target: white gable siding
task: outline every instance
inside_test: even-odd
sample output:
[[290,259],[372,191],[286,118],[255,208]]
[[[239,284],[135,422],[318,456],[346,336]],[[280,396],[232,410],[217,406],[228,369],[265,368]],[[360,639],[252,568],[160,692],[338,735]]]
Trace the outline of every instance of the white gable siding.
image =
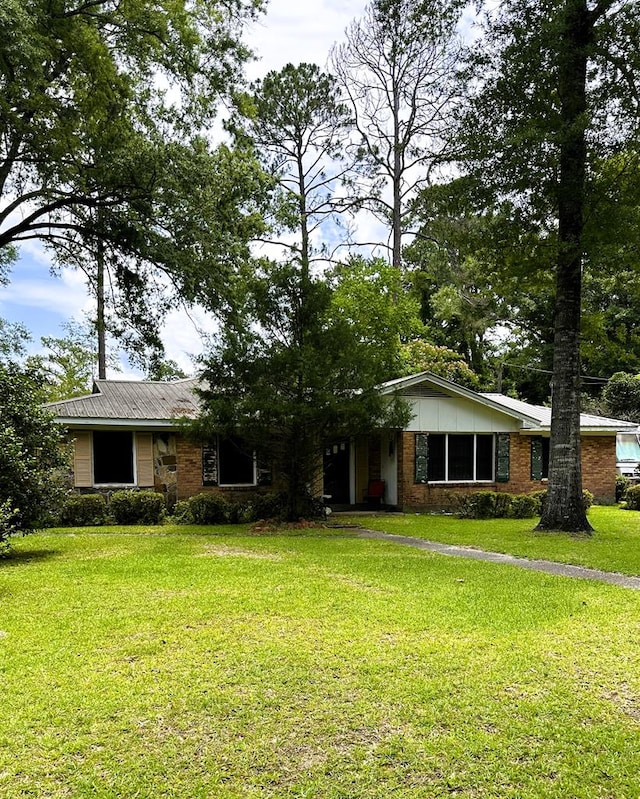
[[411,432],[476,433],[513,432],[520,430],[520,424],[518,420],[477,403],[461,398],[450,397],[434,398],[415,398],[407,398],[412,408],[413,417],[406,429]]

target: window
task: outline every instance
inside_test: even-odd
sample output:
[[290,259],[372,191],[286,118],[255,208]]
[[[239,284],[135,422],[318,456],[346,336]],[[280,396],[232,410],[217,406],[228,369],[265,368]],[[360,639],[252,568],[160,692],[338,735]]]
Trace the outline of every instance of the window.
[[256,485],[254,457],[253,451],[248,451],[239,437],[232,436],[227,438],[220,438],[218,442],[219,464],[219,485]]
[[251,450],[239,436],[221,437],[214,439],[211,443],[202,445],[202,486],[268,486],[272,484],[272,470],[270,462],[264,461],[257,457],[255,451]]
[[549,447],[550,443],[550,439],[542,436],[534,436],[531,440],[531,480],[543,480],[548,479],[549,471],[549,456],[550,452]]
[[134,485],[133,433],[129,431],[93,431],[93,479],[95,484],[117,484]]
[[494,481],[494,436],[489,434],[418,434],[420,445],[424,450],[426,441],[427,452],[426,461],[426,480],[417,477],[425,472],[416,469],[416,482],[433,482]]
[[219,455],[219,477],[220,485],[255,485],[254,453],[246,450],[241,439],[235,436],[227,438],[220,438],[218,443]]

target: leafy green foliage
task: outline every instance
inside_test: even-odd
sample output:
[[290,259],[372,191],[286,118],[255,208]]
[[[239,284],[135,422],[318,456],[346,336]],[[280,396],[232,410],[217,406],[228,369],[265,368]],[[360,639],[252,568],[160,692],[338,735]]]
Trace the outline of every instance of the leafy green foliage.
[[13,532],[26,532],[47,525],[55,516],[64,492],[64,470],[67,460],[61,431],[42,407],[43,397],[41,376],[10,362],[0,362],[0,415],[3,423],[0,427],[0,505],[2,509],[2,523],[0,527],[0,543],[5,542]]
[[616,481],[615,496],[616,502],[620,502],[625,499],[625,495],[628,488],[631,484],[629,478],[623,475],[616,475]]
[[229,501],[219,494],[211,493],[202,493],[186,500],[182,500],[176,504],[174,515],[179,524],[194,524],[199,525],[222,524],[228,521],[230,509]]
[[609,379],[602,392],[602,398],[611,416],[615,418],[633,421],[640,421],[640,375],[634,375],[623,372],[617,372]]
[[275,492],[261,492],[252,495],[244,500],[231,500],[219,494],[209,493],[203,493],[178,502],[174,508],[173,519],[177,524],[186,525],[206,525],[230,523],[235,524],[241,524],[264,520],[284,519],[287,512],[287,498],[286,494]]
[[99,526],[105,524],[107,517],[107,505],[105,497],[100,494],[74,494],[66,495],[61,509],[59,523],[63,526]]
[[417,339],[401,345],[402,373],[408,375],[423,371],[429,371],[443,378],[454,381],[460,385],[476,390],[480,388],[480,382],[478,377],[457,353],[443,346],[438,346],[421,339]]
[[356,337],[373,352],[380,363],[380,371],[386,371],[386,377],[390,379],[405,373],[405,355],[402,343],[414,340],[425,332],[419,317],[419,306],[415,296],[406,291],[406,283],[401,270],[379,258],[368,260],[354,256],[347,263],[336,265],[327,278],[332,291],[331,312],[340,323],[348,325]]
[[[161,353],[158,325],[165,311],[167,288],[174,283],[189,300],[200,285],[207,284],[209,298],[219,300],[229,277],[218,264],[239,265],[233,254],[247,242],[240,231],[254,226],[241,167],[226,147],[216,150],[195,133],[210,126],[221,96],[228,97],[240,77],[240,67],[250,54],[240,40],[242,24],[260,11],[262,0],[234,0],[190,3],[186,0],[132,0],[124,4],[107,0],[70,4],[51,3],[46,0],[6,0],[0,11],[0,250],[4,259],[11,245],[37,237],[53,250],[58,263],[83,269],[93,293],[100,282],[96,272],[105,269],[113,289],[109,294],[111,330],[144,359],[146,349]],[[156,281],[158,267],[170,276],[170,281]]]
[[[80,396],[90,393],[97,362],[97,349],[89,326],[72,321],[62,325],[66,335],[60,337],[48,336],[40,338],[45,351],[35,356],[29,356],[26,362],[29,367],[39,371],[43,378],[43,391],[48,403]],[[110,368],[117,370],[120,366],[115,358],[111,357],[107,359]]]
[[143,524],[157,525],[161,523],[166,513],[165,502],[162,494],[152,491],[123,490],[114,492],[111,496],[109,502],[109,512],[118,525]]
[[288,516],[292,520],[309,512],[309,499],[322,492],[318,483],[318,460],[323,442],[388,426],[403,426],[408,412],[400,400],[389,401],[380,396],[377,386],[388,377],[386,351],[380,355],[370,341],[361,339],[361,327],[338,313],[333,306],[331,289],[323,280],[309,278],[299,267],[288,265],[270,265],[252,282],[244,315],[225,327],[220,346],[205,363],[204,376],[208,388],[202,392],[204,407],[203,416],[193,429],[199,440],[206,440],[214,434],[237,434],[262,457],[273,463],[275,481],[281,480],[285,483],[289,503]]
[[505,492],[480,491],[456,495],[457,514],[460,518],[469,519],[512,518],[518,519],[539,516],[541,511],[541,499],[538,493],[532,494],[510,494]]
[[624,494],[624,499],[622,507],[628,510],[640,510],[640,485],[635,485],[631,486],[628,486]]

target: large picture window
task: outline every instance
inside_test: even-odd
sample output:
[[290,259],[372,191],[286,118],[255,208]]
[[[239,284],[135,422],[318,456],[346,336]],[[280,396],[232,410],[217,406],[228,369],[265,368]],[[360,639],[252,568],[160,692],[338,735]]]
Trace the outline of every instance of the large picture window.
[[427,464],[426,473],[428,482],[470,482],[493,481],[495,469],[494,438],[493,434],[431,434],[427,436],[421,434],[427,443]]
[[134,485],[134,468],[133,433],[129,431],[93,431],[93,482],[98,485],[105,484]]

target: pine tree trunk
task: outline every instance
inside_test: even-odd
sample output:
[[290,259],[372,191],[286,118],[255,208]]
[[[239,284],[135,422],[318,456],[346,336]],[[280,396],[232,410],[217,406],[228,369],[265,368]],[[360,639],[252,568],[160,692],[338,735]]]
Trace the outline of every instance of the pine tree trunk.
[[585,133],[587,49],[591,33],[590,18],[585,0],[565,0],[563,33],[559,43],[559,93],[561,105],[562,125],[558,195],[559,241],[556,281],[551,433],[548,495],[538,529],[574,532],[590,532],[592,528],[587,518],[582,496],[580,429],[580,345],[582,248],[586,161],[587,157]]
[[106,379],[106,331],[105,308],[104,285],[105,272],[104,255],[104,246],[102,242],[98,242],[98,247],[96,269],[97,267],[96,288],[97,309],[96,318],[96,326],[98,349],[98,375],[99,379]]

